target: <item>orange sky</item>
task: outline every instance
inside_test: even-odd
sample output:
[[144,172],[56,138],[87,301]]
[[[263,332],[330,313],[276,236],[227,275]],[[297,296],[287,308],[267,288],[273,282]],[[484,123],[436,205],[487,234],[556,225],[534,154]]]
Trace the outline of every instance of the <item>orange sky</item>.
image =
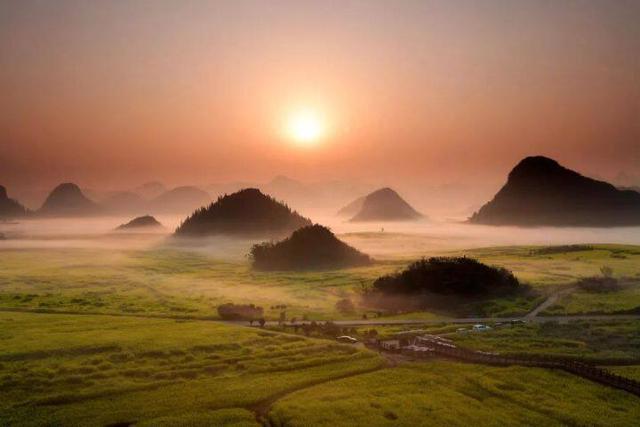
[[[305,180],[341,178],[409,183],[498,181],[524,155],[545,154],[581,171],[611,179],[621,172],[640,177],[640,3],[636,1],[339,1],[130,1],[126,2],[18,1],[0,3],[0,183],[11,187],[46,186],[69,179],[86,186],[130,187],[155,178],[168,184],[207,183],[229,180],[264,180],[281,173]],[[287,113],[305,105],[323,112],[331,126],[325,140],[311,148],[299,148],[281,134]]]

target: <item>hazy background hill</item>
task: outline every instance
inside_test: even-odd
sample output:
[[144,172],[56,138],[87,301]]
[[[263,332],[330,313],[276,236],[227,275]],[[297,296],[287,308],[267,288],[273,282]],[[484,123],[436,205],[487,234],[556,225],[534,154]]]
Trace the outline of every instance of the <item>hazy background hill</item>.
[[196,209],[207,205],[211,202],[211,198],[209,194],[203,190],[194,186],[181,186],[165,192],[149,201],[147,209],[151,212],[156,213],[187,213]]
[[357,213],[349,220],[353,222],[378,221],[408,221],[420,219],[424,216],[417,211],[410,205],[396,192],[390,188],[386,187],[368,194],[364,199]]
[[41,207],[36,213],[40,216],[55,217],[76,217],[101,215],[106,213],[105,209],[93,201],[86,197],[79,187],[73,183],[63,183],[53,189]]

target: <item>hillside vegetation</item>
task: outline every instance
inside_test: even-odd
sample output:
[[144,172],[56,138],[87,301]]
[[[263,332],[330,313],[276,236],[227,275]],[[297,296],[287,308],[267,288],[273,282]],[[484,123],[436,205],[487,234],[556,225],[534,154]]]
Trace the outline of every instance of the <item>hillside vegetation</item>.
[[250,256],[253,268],[261,270],[309,270],[332,269],[369,265],[372,261],[370,257],[341,241],[326,227],[319,225],[312,225],[297,230],[289,237],[276,243],[268,242],[255,245],[251,248]]
[[311,221],[301,216],[284,204],[262,193],[257,189],[245,189],[238,192],[220,197],[209,206],[198,209],[181,224],[175,232],[176,236],[185,237],[198,237],[216,235],[224,235],[246,237],[255,237],[259,236],[270,237],[283,236],[303,226],[311,225]]

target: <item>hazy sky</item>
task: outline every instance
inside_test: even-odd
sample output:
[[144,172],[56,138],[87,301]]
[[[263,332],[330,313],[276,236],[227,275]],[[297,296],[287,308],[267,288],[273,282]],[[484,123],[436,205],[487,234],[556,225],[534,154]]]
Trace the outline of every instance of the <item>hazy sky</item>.
[[[0,0],[0,183],[13,187],[42,186],[70,179],[86,186],[122,187],[156,178],[169,183],[206,183],[234,179],[263,180],[280,173],[306,180],[338,178],[414,183],[498,181],[524,155],[545,154],[581,171],[611,178],[620,172],[640,176],[640,1],[496,1],[300,1],[50,1]],[[327,127],[326,137],[314,147],[300,148],[282,133],[287,116],[303,107],[321,112]]]

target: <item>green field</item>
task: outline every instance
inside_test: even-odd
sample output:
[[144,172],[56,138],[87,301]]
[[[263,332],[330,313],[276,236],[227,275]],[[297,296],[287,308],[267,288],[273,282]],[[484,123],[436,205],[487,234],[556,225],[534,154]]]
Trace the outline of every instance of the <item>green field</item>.
[[484,351],[498,352],[502,354],[547,354],[596,360],[619,359],[640,360],[640,321],[612,321],[575,321],[564,323],[551,322],[530,324],[514,327],[496,327],[492,330],[484,332],[453,333],[447,336],[460,345]]
[[415,331],[446,337],[462,347],[507,355],[548,355],[581,359],[605,364],[609,362],[616,363],[623,361],[636,361],[640,363],[640,320],[611,320],[575,320],[564,323],[553,321],[534,322],[513,326],[507,323],[499,325],[489,324],[493,329],[487,331],[475,332],[471,330],[471,325],[441,323],[441,324],[390,326],[372,326],[356,328],[356,334],[360,339],[365,339],[369,330],[375,329],[379,338],[390,339],[408,332]]
[[544,311],[543,315],[572,314],[582,314],[586,313],[603,314],[623,313],[627,312],[640,314],[640,278],[636,277],[634,281],[618,291],[606,293],[593,293],[576,290],[562,297],[556,304]]
[[[217,305],[225,302],[254,303],[264,307],[268,318],[277,318],[284,304],[289,318],[330,319],[360,318],[365,311],[371,317],[377,315],[360,307],[352,314],[337,313],[335,302],[347,296],[357,301],[360,288],[379,276],[404,267],[411,259],[384,260],[371,267],[326,272],[253,272],[245,260],[224,260],[200,250],[158,247],[144,250],[72,249],[6,249],[0,258],[0,425],[259,425],[265,414],[274,425],[337,425],[347,419],[358,425],[485,424],[492,418],[495,425],[558,424],[583,425],[631,425],[638,413],[635,397],[559,372],[522,368],[495,368],[446,362],[407,363],[389,369],[389,361],[375,352],[329,340],[214,322]],[[531,247],[493,248],[445,253],[471,255],[485,262],[510,268],[529,288],[529,295],[498,299],[462,308],[470,312],[499,315],[525,313],[556,291],[570,288],[577,277],[597,274],[604,264],[612,267],[616,275],[631,278],[640,275],[640,262],[635,247],[599,246],[591,251],[538,255]],[[640,359],[638,321],[608,321],[502,327],[480,334],[457,334],[458,325],[438,324],[426,327],[433,333],[446,334],[463,346],[506,353],[541,353],[591,358],[605,364],[608,359]],[[634,299],[615,292],[601,295],[618,311],[637,306]],[[460,306],[431,313],[401,313],[393,317],[432,319],[460,311]],[[637,378],[637,367],[614,367],[621,372]],[[405,327],[379,327],[381,334],[391,334]],[[566,310],[563,298],[551,311]],[[584,311],[592,311],[593,303],[584,303]]]
[[634,425],[640,417],[640,406],[636,397],[624,392],[605,388],[563,372],[519,367],[500,368],[438,361],[407,364],[394,368],[319,385],[291,394],[276,403],[270,417],[275,426],[337,426],[349,419],[349,425],[366,426],[420,425],[447,426],[467,426],[472,425],[493,426],[572,425],[611,426]]
[[[267,317],[276,319],[281,311],[275,305],[286,305],[288,318],[335,319],[359,317],[367,310],[360,308],[354,313],[346,315],[335,310],[335,302],[348,296],[357,302],[360,289],[381,275],[403,268],[411,259],[382,261],[371,267],[321,272],[253,272],[245,260],[222,260],[198,251],[161,247],[147,250],[67,249],[5,249],[0,254],[0,308],[96,313],[179,316],[197,318],[213,318],[217,316],[216,307],[224,302],[253,303],[263,306]],[[520,315],[529,311],[550,294],[571,285],[577,278],[597,274],[603,265],[611,266],[617,276],[640,277],[640,248],[626,246],[600,245],[594,250],[546,255],[534,255],[531,247],[490,248],[443,253],[447,255],[465,255],[475,257],[484,262],[509,268],[531,289],[527,294],[456,307],[443,307],[437,314],[468,314],[498,316]],[[607,294],[569,294],[546,312],[554,314],[630,310],[640,307],[640,285]],[[433,312],[407,315],[433,319]]]
[[275,395],[319,382],[381,367],[384,362],[376,353],[329,341],[311,339],[252,328],[230,326],[204,321],[179,321],[164,319],[143,319],[116,317],[19,313],[1,313],[0,318],[0,425],[99,425],[146,422],[156,426],[156,418],[170,426],[176,419],[208,421],[226,419],[235,420],[242,425],[255,423],[254,407]]

